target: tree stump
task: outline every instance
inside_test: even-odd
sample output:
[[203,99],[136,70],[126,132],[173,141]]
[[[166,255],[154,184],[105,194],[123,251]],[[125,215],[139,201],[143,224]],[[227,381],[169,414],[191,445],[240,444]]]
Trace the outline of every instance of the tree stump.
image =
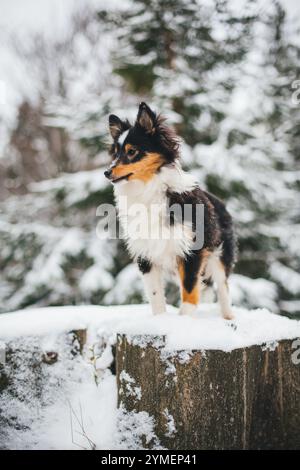
[[[154,432],[160,445],[168,449],[300,449],[300,364],[292,360],[295,355],[295,340],[285,340],[270,345],[249,347],[226,352],[218,350],[177,351],[173,352],[166,350],[165,337],[118,335],[116,355],[118,394],[118,406],[129,415],[145,412],[152,418],[154,425]],[[153,441],[144,439],[143,446],[147,448],[153,447]]]
[[[46,337],[40,336],[35,337],[25,336],[27,337],[13,338],[4,342],[0,340],[0,393],[7,388],[11,380],[14,380],[17,371],[21,368],[28,368],[28,378],[33,374],[34,379],[34,383],[38,384],[42,376],[41,371],[43,364],[51,365],[55,363],[60,359],[58,350],[53,349],[44,349],[41,344]],[[56,339],[64,344],[72,356],[76,356],[83,353],[86,342],[87,333],[86,329],[79,329],[68,332],[58,334]],[[35,387],[39,390],[39,384]]]

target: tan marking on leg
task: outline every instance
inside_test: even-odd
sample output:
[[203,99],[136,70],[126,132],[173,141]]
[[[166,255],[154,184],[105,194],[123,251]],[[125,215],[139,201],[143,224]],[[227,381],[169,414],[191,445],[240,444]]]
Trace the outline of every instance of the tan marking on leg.
[[182,259],[179,263],[178,267],[180,279],[181,289],[181,294],[182,302],[187,302],[191,304],[197,305],[199,303],[200,295],[199,283],[197,281],[191,292],[189,292],[185,289],[184,284],[185,273],[183,260],[182,262]]

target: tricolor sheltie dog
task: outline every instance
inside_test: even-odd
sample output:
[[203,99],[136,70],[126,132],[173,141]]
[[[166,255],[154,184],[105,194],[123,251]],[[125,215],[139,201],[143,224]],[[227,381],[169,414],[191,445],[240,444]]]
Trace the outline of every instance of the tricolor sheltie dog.
[[[227,279],[234,263],[235,255],[235,241],[231,217],[222,202],[216,197],[200,188],[192,176],[182,170],[179,160],[179,139],[171,129],[165,125],[165,120],[150,109],[145,103],[140,103],[137,118],[134,126],[114,115],[109,115],[109,128],[113,141],[110,150],[113,160],[109,168],[105,172],[105,176],[113,183],[120,223],[124,230],[128,248],[143,276],[146,293],[154,314],[164,313],[166,309],[164,290],[164,280],[170,273],[176,273],[180,281],[182,302],[179,313],[192,315],[196,309],[202,295],[207,290],[215,285],[222,314],[225,319],[233,318],[228,290]],[[203,208],[201,226],[203,236],[201,246],[196,244],[197,206]],[[181,217],[170,209],[174,206],[182,208]],[[185,216],[185,206],[192,207],[189,216]],[[135,227],[140,226],[138,231],[129,230],[130,224]],[[139,212],[135,210],[137,206],[145,209]],[[147,226],[146,236],[144,230]]]

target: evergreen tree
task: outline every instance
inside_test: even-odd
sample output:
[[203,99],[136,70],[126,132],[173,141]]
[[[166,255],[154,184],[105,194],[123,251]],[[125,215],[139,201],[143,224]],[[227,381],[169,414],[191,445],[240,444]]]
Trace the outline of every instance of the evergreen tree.
[[241,68],[241,75],[232,93],[230,106],[226,118],[221,125],[220,133],[216,142],[210,149],[201,145],[197,149],[199,158],[206,153],[207,157],[204,164],[205,180],[208,188],[228,200],[234,214],[238,229],[240,253],[236,272],[254,278],[264,278],[276,284],[279,303],[277,309],[289,313],[299,312],[299,302],[286,302],[300,297],[299,255],[296,248],[296,239],[299,234],[299,209],[296,202],[299,198],[299,172],[295,171],[298,158],[296,148],[300,139],[296,138],[292,116],[291,85],[299,68],[299,48],[289,42],[287,35],[282,33],[287,26],[284,11],[276,2],[255,24],[252,48],[249,51],[247,59]]
[[171,112],[177,130],[187,144],[193,146],[199,141],[212,143],[218,135],[220,121],[225,118],[224,109],[233,86],[234,75],[231,68],[243,59],[251,40],[250,30],[255,17],[251,11],[250,6],[245,8],[240,16],[230,9],[229,2],[222,0],[210,5],[198,0],[167,0],[163,2],[156,0],[137,0],[126,9],[117,12],[101,11],[99,15],[109,29],[114,26],[119,46],[115,55],[115,71],[125,79],[129,92],[142,96],[147,96],[156,103],[158,107]]
[[[231,8],[231,2],[217,2],[211,6],[200,1],[171,0],[164,2],[153,0],[139,0],[128,10],[112,13],[100,12],[100,16],[110,26],[115,25],[119,45],[115,58],[115,71],[125,79],[128,91],[147,98],[157,104],[157,108],[167,111],[184,141],[183,154],[185,166],[193,170],[205,187],[227,201],[236,221],[239,239],[240,254],[236,269],[235,281],[245,293],[244,301],[250,300],[247,293],[251,286],[242,275],[255,279],[265,279],[258,297],[268,290],[271,300],[268,306],[278,310],[278,299],[295,298],[299,293],[299,257],[295,250],[294,234],[299,232],[298,224],[299,216],[294,203],[298,196],[298,177],[294,170],[299,158],[299,140],[295,138],[296,130],[290,120],[291,106],[290,86],[299,66],[299,49],[287,41],[284,10],[276,2],[260,12],[258,2],[246,2],[238,16]],[[284,286],[288,275],[292,277],[291,287]],[[267,305],[262,299],[256,298],[256,304]],[[279,306],[284,310],[288,304],[282,301]]]
[[299,295],[300,291],[300,260],[299,251],[297,247],[300,233],[300,218],[299,199],[300,177],[300,144],[299,109],[300,103],[293,102],[292,97],[293,90],[292,86],[300,75],[300,54],[299,29],[288,31],[286,14],[280,3],[275,3],[273,16],[268,20],[270,50],[265,67],[269,67],[273,72],[273,78],[266,93],[272,105],[266,119],[269,124],[269,131],[280,150],[280,156],[274,163],[276,169],[280,174],[282,182],[282,190],[277,192],[277,198],[273,200],[277,209],[277,216],[273,222],[269,224],[267,233],[274,238],[278,250],[270,255],[269,271],[271,279],[275,280],[279,286],[280,302],[281,309],[287,313],[300,313]]
[[[103,9],[87,28],[92,40],[85,43],[83,32],[75,42],[83,57],[84,81],[78,75],[78,53],[74,65],[67,61],[65,85],[71,85],[62,96],[52,95],[44,100],[48,124],[60,126],[74,143],[74,162],[82,158],[79,146],[90,162],[87,168],[103,167],[98,170],[60,177],[34,186],[33,191],[21,200],[12,197],[0,205],[3,216],[0,231],[1,246],[0,255],[2,288],[0,295],[3,311],[33,304],[46,305],[77,302],[108,303],[123,303],[141,301],[142,289],[138,272],[119,242],[98,240],[94,232],[97,221],[95,214],[96,205],[113,200],[111,188],[101,175],[109,160],[106,150],[107,116],[110,112],[134,119],[138,100],[147,99],[174,124],[183,141],[182,149],[183,165],[196,175],[201,185],[226,201],[235,221],[239,240],[239,260],[231,280],[234,303],[268,308],[293,314],[299,307],[300,277],[300,262],[298,250],[299,228],[299,163],[300,157],[299,106],[292,101],[292,83],[299,78],[299,43],[287,34],[284,10],[275,2],[260,14],[256,0],[246,1],[238,14],[231,1],[204,2],[199,0],[136,0],[122,7]],[[178,290],[170,285],[169,302],[178,300]],[[44,228],[33,220],[41,220]],[[100,63],[101,76],[97,82]]]

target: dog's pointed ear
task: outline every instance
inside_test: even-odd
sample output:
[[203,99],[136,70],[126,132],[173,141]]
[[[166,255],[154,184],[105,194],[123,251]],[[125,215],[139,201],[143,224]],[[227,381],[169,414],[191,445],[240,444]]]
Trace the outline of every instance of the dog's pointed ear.
[[136,123],[140,126],[148,133],[153,134],[155,131],[156,115],[150,108],[146,103],[142,102],[141,104],[140,102]]
[[109,128],[111,135],[114,140],[118,139],[118,138],[122,133],[124,129],[124,124],[122,120],[115,115],[114,114],[110,114],[112,115],[109,115]]

